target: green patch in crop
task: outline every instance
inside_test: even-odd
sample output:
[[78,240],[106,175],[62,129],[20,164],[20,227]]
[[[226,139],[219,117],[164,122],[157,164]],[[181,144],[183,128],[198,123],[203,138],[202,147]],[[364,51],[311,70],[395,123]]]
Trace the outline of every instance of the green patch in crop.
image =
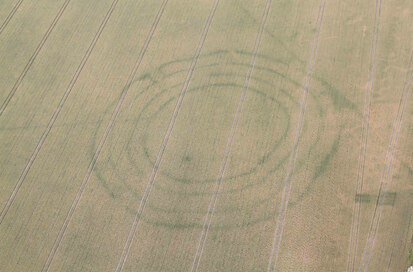
[[151,78],[151,74],[147,72],[145,73],[138,78],[139,81]]
[[113,192],[110,193],[110,194],[113,199],[117,199],[119,197]]
[[318,167],[317,167],[315,172],[313,176],[313,180],[314,180],[321,176],[325,171],[330,163],[330,162],[332,158],[337,152],[339,144],[340,138],[340,133],[339,135],[335,140],[332,146],[330,151],[323,159]]
[[367,194],[356,194],[355,197],[355,201],[361,203],[369,203],[371,200],[371,195]]
[[319,81],[326,89],[325,93],[330,97],[336,110],[341,110],[339,109],[345,108],[353,110],[356,110],[357,108],[356,104],[354,103],[338,90],[335,88],[328,82],[320,78],[318,78]]

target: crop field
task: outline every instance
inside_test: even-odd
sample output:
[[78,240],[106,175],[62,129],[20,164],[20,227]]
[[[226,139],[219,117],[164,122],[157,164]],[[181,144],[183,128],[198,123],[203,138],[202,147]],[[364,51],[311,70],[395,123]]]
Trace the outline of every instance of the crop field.
[[1,0],[0,5],[0,271],[298,271],[329,272],[406,271],[413,258],[413,1],[409,0],[114,0]]

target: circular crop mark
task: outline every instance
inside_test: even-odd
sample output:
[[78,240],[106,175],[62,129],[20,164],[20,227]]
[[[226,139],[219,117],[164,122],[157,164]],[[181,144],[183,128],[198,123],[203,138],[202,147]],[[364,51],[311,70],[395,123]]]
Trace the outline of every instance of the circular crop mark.
[[[303,86],[287,76],[288,66],[277,60],[263,55],[257,55],[265,65],[261,66],[257,64],[249,84],[246,103],[243,110],[234,143],[234,147],[229,158],[229,169],[224,176],[219,198],[231,198],[251,189],[250,196],[258,192],[260,196],[242,204],[223,201],[215,212],[217,217],[235,216],[241,210],[249,214],[245,219],[233,224],[226,223],[216,224],[215,228],[228,228],[249,226],[274,217],[276,209],[268,209],[282,190],[282,180],[278,179],[286,174],[279,170],[286,168],[291,150],[291,139],[294,134],[300,104],[299,100]],[[215,182],[218,171],[218,163],[211,167],[208,163],[213,158],[221,162],[224,150],[219,144],[219,139],[226,142],[238,99],[242,91],[245,73],[249,66],[250,53],[234,51],[216,51],[202,56],[196,68],[205,80],[192,81],[183,104],[192,104],[188,101],[198,101],[205,102],[181,112],[167,148],[174,152],[166,152],[158,175],[162,175],[162,182],[155,181],[154,186],[161,193],[171,195],[171,199],[187,199],[193,201],[200,197],[209,197],[212,192],[205,189],[208,184]],[[152,167],[159,151],[159,145],[169,122],[191,60],[190,58],[166,63],[136,80],[133,85],[145,81],[147,85],[142,92],[149,97],[143,105],[136,97],[140,109],[128,125],[132,128],[126,145],[126,158],[121,163],[128,163],[132,172],[138,175],[144,167]],[[300,154],[296,166],[296,173],[310,157],[315,165],[328,163],[324,157],[312,155],[319,148],[325,124],[321,121],[329,101],[320,101],[319,95],[321,91],[312,89],[308,99],[312,106],[312,122],[305,122],[303,129],[303,139],[300,149]],[[149,202],[147,208],[159,216],[148,218],[143,215],[142,219],[152,224],[172,228],[190,228],[202,226],[188,219],[192,214],[202,216],[206,213],[208,204],[199,208],[189,206],[185,208],[178,204],[165,207],[161,204]],[[115,197],[119,181],[139,198],[142,193],[133,188],[126,173],[116,171],[119,160],[108,156],[106,166],[112,169],[111,176],[117,183],[106,177],[104,169],[97,166],[95,170],[105,188]],[[313,177],[299,181],[299,194],[292,195],[291,204],[300,201],[311,191],[312,185],[321,173],[315,173]],[[329,157],[336,147],[333,142],[325,155]],[[146,183],[147,177],[141,176],[139,182]],[[180,214],[186,214],[189,216],[175,216]],[[171,218],[179,218],[175,223]],[[304,78],[305,71],[300,71]],[[169,214],[168,220],[164,219]]]
[[[162,103],[156,111],[151,114],[144,112],[141,114],[149,116],[145,125],[148,129],[143,136],[142,146],[145,156],[152,165],[155,163],[157,152],[155,144],[152,148],[148,145],[148,140],[153,138],[152,133],[160,133],[155,128],[159,120],[167,120],[170,115],[169,106],[174,103],[178,97],[172,96]],[[250,158],[254,163],[247,169],[240,169],[235,173],[224,178],[226,180],[250,174],[256,171],[259,166],[268,161],[269,156],[275,152],[289,130],[290,122],[279,122],[279,127],[280,133],[274,137],[272,145],[266,153],[260,154],[255,158]],[[268,96],[256,89],[250,88],[250,95],[264,107],[276,111],[280,111],[280,118],[286,121],[290,119],[287,109],[276,98]],[[161,174],[175,181],[185,183],[202,183],[215,181],[215,175],[207,178],[201,179],[196,175],[196,171],[188,174],[179,172],[175,167],[169,169],[161,170]],[[208,160],[208,154],[186,149],[179,149],[174,154],[177,160],[182,161],[187,168],[195,168],[200,164]],[[241,85],[228,83],[218,83],[214,85],[215,91],[222,94],[224,92],[238,92],[242,87]],[[191,100],[200,99],[195,97],[202,95],[202,92],[207,90],[210,86],[206,85],[193,88],[187,94],[186,99]],[[215,108],[217,112],[225,111],[226,103],[219,103],[226,96],[224,95],[215,97],[215,103],[212,104]],[[183,126],[188,127],[196,126],[192,121],[202,119],[203,115],[198,115],[183,119]],[[253,134],[250,138],[255,134],[264,134],[265,126],[257,126],[256,130],[245,130],[245,133]],[[214,131],[221,130],[219,122],[208,122],[207,130]],[[253,122],[259,122],[260,118],[260,112],[252,112],[248,117]],[[213,142],[213,139],[206,139],[206,137],[212,138],[217,135],[210,133],[203,136],[202,142]],[[180,146],[184,146],[187,139],[182,137],[177,140],[182,142],[174,143]],[[244,154],[236,154],[245,158],[251,150],[243,150]],[[248,138],[248,134],[243,137]]]

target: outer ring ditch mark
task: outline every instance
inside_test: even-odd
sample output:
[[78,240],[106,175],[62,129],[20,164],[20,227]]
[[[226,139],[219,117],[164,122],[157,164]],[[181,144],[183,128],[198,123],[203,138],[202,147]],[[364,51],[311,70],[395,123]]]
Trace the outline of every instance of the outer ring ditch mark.
[[[173,61],[163,64],[151,74],[146,73],[135,80],[132,84],[149,80],[148,86],[134,96],[136,101],[142,93],[147,92],[158,83],[182,72],[179,70],[167,73],[166,69],[172,65],[189,61],[189,59],[182,59]],[[182,84],[177,84],[168,89],[164,89],[154,95],[137,116],[137,117],[131,120],[132,126],[130,130],[131,134],[126,145],[126,153],[133,169],[135,169],[135,173],[142,172],[141,167],[136,161],[133,148],[129,148],[132,142],[134,133],[138,126],[143,113],[156,98],[170,90]],[[284,164],[289,154],[282,157],[277,165],[268,171],[265,177],[254,183],[249,183],[242,187],[220,192],[223,194],[233,193],[252,188],[252,187],[269,181],[271,176]],[[271,68],[257,66],[257,70],[261,70],[267,73],[274,74],[278,77],[280,76],[290,84],[298,88],[302,86],[299,83],[286,77],[281,73]],[[244,224],[236,224],[236,227],[247,227],[272,218],[277,214],[268,214],[268,211],[257,218],[253,218]],[[142,218],[143,221],[153,225],[174,228],[186,228],[197,227],[196,225],[188,224],[171,224],[163,222],[154,222],[148,219]],[[189,196],[194,196],[208,194],[207,192],[202,192],[184,193],[168,189],[161,184],[155,184],[156,188],[169,193],[182,194]],[[131,190],[136,197],[140,196],[138,190],[133,189],[122,177],[122,173],[114,173],[126,188],[127,190]],[[319,123],[321,127],[318,127],[317,138],[311,145],[308,152],[311,152],[319,143],[321,133],[325,125],[323,123]],[[195,211],[180,211],[168,210],[160,211],[163,209],[153,206],[148,207],[153,210],[169,213],[179,212],[184,213],[200,213]],[[318,113],[321,117],[323,113],[323,107],[317,96],[310,92],[310,96],[316,101],[318,108]],[[278,95],[285,95],[295,106],[299,103],[294,100],[292,96],[288,96],[288,92],[284,89],[277,89]],[[296,202],[300,202],[311,189],[316,180],[308,184],[303,193],[298,198]],[[111,185],[105,178],[103,173],[100,173],[101,182],[106,180],[106,185],[105,189],[116,198],[114,192],[110,189]],[[253,77],[252,80],[268,86],[272,84],[269,81],[259,77]],[[215,51],[200,57],[203,58],[218,54],[228,54],[230,51]],[[260,206],[270,202],[273,196],[269,197],[252,204]],[[219,82],[217,86],[224,86],[239,87],[237,84],[229,82]],[[270,97],[279,106],[282,111],[287,111],[285,106],[276,98]],[[210,86],[205,85],[192,88],[187,92],[199,91]],[[116,163],[110,155],[106,160],[115,169]],[[216,66],[217,62],[197,67],[203,69]],[[269,97],[257,88],[251,87],[250,90],[262,95]],[[219,225],[213,228],[222,229],[231,228],[235,226]],[[224,213],[235,209],[230,207],[217,213]],[[300,168],[304,165],[304,161],[299,161],[297,167]],[[247,64],[234,62],[233,65],[246,66]],[[210,76],[217,77],[222,75],[210,73]],[[279,140],[281,142],[286,136],[285,132]],[[175,97],[171,97],[166,103],[170,103]],[[291,122],[287,122],[287,134]],[[97,164],[95,172],[101,171]],[[228,76],[232,77],[235,75],[227,74],[222,77]],[[305,122],[304,130],[308,129]],[[228,180],[237,176],[225,178]],[[277,149],[277,143],[273,152]],[[152,116],[157,114],[156,111]],[[125,208],[131,211],[128,207]],[[242,53],[247,55],[249,53]],[[158,74],[161,75],[160,79]]]
[[[184,70],[180,70],[167,74],[164,71],[167,67],[177,63],[186,62],[191,59],[183,59],[181,60],[176,60],[165,63],[160,66],[157,70],[161,72],[165,76],[160,79],[161,82],[172,76]],[[281,73],[271,68],[257,66],[256,69],[259,70],[265,70],[266,72],[270,72],[276,75],[280,76],[299,87],[301,86],[298,82],[286,77]],[[143,110],[139,114],[137,119],[140,119],[143,113],[149,105],[154,102],[156,95],[157,97],[168,90],[163,90],[159,93],[158,93],[145,105]],[[217,50],[207,54],[203,56],[203,58],[219,54],[225,54],[234,53],[229,51],[223,50]],[[189,181],[164,172],[160,172],[170,178],[180,182],[186,183]],[[251,169],[254,171],[247,171],[238,175],[225,177],[224,180],[229,180],[234,178],[238,176],[250,174],[257,169]],[[145,146],[145,139],[143,139],[144,143],[144,153],[151,164],[153,165],[154,161],[150,159],[149,151]],[[265,55],[258,55],[259,58],[271,59],[272,62],[280,63],[285,65],[282,61],[269,57]],[[242,55],[247,55],[250,53],[235,50],[235,54]],[[259,161],[267,161],[269,154],[265,154]],[[247,64],[235,62],[230,65],[249,66]],[[202,181],[200,180],[196,183],[205,182],[212,182],[215,180],[212,178]],[[286,108],[280,103],[276,99],[272,98],[274,102],[275,100],[282,107],[285,113],[287,113]],[[129,154],[133,148],[130,148],[128,152],[131,161],[133,160],[133,156]],[[203,65],[198,68],[204,68],[209,67],[212,65]],[[176,84],[168,89],[173,89],[181,84]],[[236,84],[230,83],[223,83],[225,84],[232,85],[236,86]],[[292,100],[295,105],[299,103],[296,101]],[[254,89],[256,92],[260,93],[260,90]],[[274,147],[270,153],[276,151]],[[154,81],[153,85],[157,83],[159,81]],[[276,148],[280,145],[276,143]],[[289,100],[293,97],[288,96]],[[189,91],[197,89],[193,88]],[[209,86],[202,86],[205,87],[211,87]],[[219,64],[213,64],[213,66]],[[171,100],[166,102],[171,102],[172,98]],[[258,169],[258,166],[254,167]],[[256,78],[251,78],[254,80]],[[290,125],[288,121],[288,126]],[[250,88],[251,90],[254,88]]]

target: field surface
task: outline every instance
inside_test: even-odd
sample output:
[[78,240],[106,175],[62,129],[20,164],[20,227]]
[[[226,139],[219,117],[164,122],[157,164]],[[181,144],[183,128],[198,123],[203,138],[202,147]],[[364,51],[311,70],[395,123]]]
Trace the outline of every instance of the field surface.
[[406,271],[413,256],[413,7],[412,0],[280,0],[1,0],[0,5],[0,271],[306,271],[387,272]]

